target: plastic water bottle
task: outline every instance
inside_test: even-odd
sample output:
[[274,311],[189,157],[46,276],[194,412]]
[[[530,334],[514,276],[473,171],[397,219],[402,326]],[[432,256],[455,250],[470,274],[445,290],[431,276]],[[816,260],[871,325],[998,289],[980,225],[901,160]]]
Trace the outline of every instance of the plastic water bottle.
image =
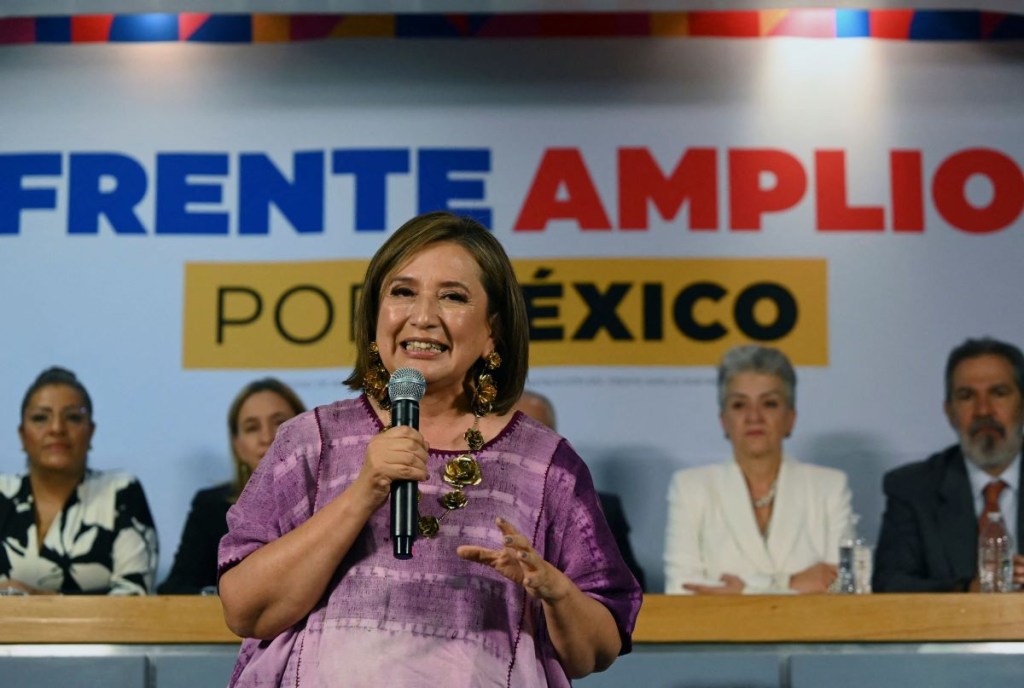
[[854,550],[854,572],[855,594],[868,594],[872,592],[872,582],[873,563],[872,548],[864,538],[858,537],[856,540]]
[[841,536],[839,544],[839,557],[837,583],[838,593],[852,594],[857,593],[855,565],[856,548],[858,544],[857,525],[860,517],[856,514],[852,514]]
[[979,534],[978,547],[978,574],[981,593],[1010,592],[1013,588],[1013,557],[1014,547],[1012,539],[1005,526],[1000,511],[991,511],[984,515],[984,522]]

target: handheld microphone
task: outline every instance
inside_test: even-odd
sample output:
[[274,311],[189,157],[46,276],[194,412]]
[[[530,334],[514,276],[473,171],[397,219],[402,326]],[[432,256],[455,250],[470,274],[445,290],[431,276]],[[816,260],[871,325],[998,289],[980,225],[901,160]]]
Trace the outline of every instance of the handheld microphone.
[[[408,480],[396,480],[391,483],[390,507],[391,527],[394,557],[398,559],[410,559],[412,555],[412,545],[418,530],[418,487],[416,481]],[[391,427],[406,426],[419,430],[419,401],[425,395],[426,383],[423,373],[413,368],[402,368],[393,372],[388,382],[388,392],[391,402]]]

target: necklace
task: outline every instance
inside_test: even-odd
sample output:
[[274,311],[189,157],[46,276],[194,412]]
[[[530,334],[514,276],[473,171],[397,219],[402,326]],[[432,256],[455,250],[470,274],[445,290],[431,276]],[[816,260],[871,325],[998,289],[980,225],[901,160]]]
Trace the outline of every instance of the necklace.
[[[441,520],[452,511],[464,508],[468,503],[468,498],[462,488],[479,485],[482,481],[482,474],[479,463],[476,459],[476,453],[480,451],[484,445],[484,440],[479,428],[480,415],[475,414],[472,426],[466,430],[463,436],[467,443],[469,452],[455,457],[447,461],[442,472],[442,480],[454,489],[439,497],[438,502],[445,509],[439,516],[427,515],[420,515],[418,519],[419,534],[426,538],[433,538],[438,534]],[[390,414],[386,428],[390,427]],[[418,493],[421,502],[423,493]]]
[[777,481],[776,479],[771,485],[767,493],[760,498],[752,501],[754,507],[758,509],[766,507],[772,504],[776,495]]

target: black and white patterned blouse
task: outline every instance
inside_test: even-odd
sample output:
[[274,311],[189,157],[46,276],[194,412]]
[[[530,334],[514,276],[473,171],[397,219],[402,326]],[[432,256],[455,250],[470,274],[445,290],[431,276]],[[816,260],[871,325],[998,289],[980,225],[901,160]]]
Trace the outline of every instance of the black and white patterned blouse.
[[33,587],[65,593],[143,595],[152,590],[157,563],[158,545],[154,523],[141,485],[136,478],[126,473],[87,470],[85,477],[51,525],[40,548],[30,481],[27,475],[0,475],[0,586],[6,580],[15,580]]

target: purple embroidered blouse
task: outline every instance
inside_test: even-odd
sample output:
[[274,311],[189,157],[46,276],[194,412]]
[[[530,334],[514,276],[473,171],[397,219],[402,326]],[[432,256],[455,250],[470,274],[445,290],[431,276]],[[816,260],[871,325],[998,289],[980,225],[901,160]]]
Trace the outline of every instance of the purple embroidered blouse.
[[[479,688],[484,685],[523,688],[570,685],[549,641],[541,606],[516,585],[488,567],[458,559],[454,549],[463,543],[498,548],[502,539],[494,519],[500,515],[529,537],[541,556],[567,574],[583,592],[604,604],[615,618],[626,654],[641,601],[641,590],[623,561],[604,518],[586,465],[564,439],[519,412],[477,455],[484,482],[465,489],[469,505],[446,516],[435,539],[417,539],[412,560],[396,560],[392,554],[388,508],[380,508],[371,518],[341,564],[324,597],[303,621],[269,641],[244,640],[229,688],[276,686],[414,687]],[[364,396],[314,409],[280,427],[275,441],[228,515],[229,531],[219,546],[219,572],[223,573],[255,550],[298,526],[352,483],[361,468],[367,443],[383,428]],[[435,451],[429,457],[430,480],[420,483],[422,515],[441,515],[437,498],[451,490],[439,478],[445,461],[463,452]]]

